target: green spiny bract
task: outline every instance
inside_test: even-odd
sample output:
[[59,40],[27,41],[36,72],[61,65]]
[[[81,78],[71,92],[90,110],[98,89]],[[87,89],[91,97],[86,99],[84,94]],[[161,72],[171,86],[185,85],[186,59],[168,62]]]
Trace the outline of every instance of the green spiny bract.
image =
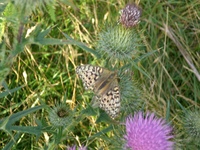
[[185,117],[183,119],[183,123],[185,131],[185,133],[187,136],[187,140],[189,145],[192,144],[190,145],[200,146],[200,119],[200,111],[188,111],[185,113]]
[[99,40],[97,46],[97,51],[104,57],[108,59],[121,61],[128,62],[132,60],[132,58],[136,57],[137,51],[138,53],[138,49],[139,43],[138,45],[139,39],[134,29],[126,29],[119,25],[115,25],[117,26],[108,26],[99,36]]

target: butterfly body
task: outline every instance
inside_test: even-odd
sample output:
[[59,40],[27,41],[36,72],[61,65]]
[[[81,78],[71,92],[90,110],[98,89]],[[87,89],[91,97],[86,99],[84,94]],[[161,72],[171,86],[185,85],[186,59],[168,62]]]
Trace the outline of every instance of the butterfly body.
[[97,101],[98,104],[99,102],[99,107],[106,111],[112,118],[115,118],[119,112],[120,110],[120,96],[119,87],[118,83],[117,76],[116,72],[113,72],[106,69],[98,66],[86,65],[82,65],[78,67],[77,66],[76,72],[82,80],[83,82],[84,88],[87,90],[92,90],[95,94],[93,98],[93,101]]

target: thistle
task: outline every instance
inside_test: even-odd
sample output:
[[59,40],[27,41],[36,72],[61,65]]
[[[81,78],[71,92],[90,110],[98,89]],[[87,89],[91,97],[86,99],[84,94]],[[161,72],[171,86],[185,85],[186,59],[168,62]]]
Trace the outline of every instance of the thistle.
[[[68,147],[67,150],[76,150],[76,146],[74,145],[75,146]],[[77,150],[87,150],[86,146],[83,147],[82,145],[80,148],[79,146]]]
[[125,8],[121,10],[120,22],[124,27],[129,28],[133,27],[139,23],[139,20],[142,12],[140,8],[135,4],[127,4]]
[[126,148],[130,148],[132,150],[172,150],[173,148],[174,143],[169,140],[174,137],[171,135],[172,129],[163,119],[156,118],[154,114],[147,113],[145,117],[142,112],[140,112],[136,114],[135,113],[134,117],[131,116],[126,119],[126,124],[125,122],[126,128],[126,133],[124,137],[126,141],[126,145],[125,146]]
[[97,48],[98,52],[99,52],[108,59],[124,61],[126,62],[131,61],[132,58],[136,55],[138,51],[139,41],[140,41],[138,37],[137,38],[137,33],[133,30],[129,30],[137,24],[138,24],[141,14],[141,9],[134,4],[128,4],[125,8],[121,10],[121,13],[119,21],[123,26],[118,25],[114,26],[108,26],[105,31],[100,34],[98,43]]
[[101,33],[100,33],[98,42],[97,49],[100,54],[107,59],[116,60],[127,62],[131,61],[133,57],[136,57],[137,52],[138,54],[139,39],[136,32],[133,30],[128,30],[118,25],[116,26],[107,26],[106,30]]
[[195,146],[195,145],[200,147],[200,120],[199,115],[200,117],[200,112],[198,111],[187,111],[187,112],[184,117],[183,119],[183,123],[185,131],[187,138],[187,139],[188,144],[186,145],[190,145]]
[[126,116],[138,110],[144,102],[142,99],[142,95],[139,87],[138,86],[137,82],[134,80],[133,75],[133,71],[129,69],[125,68],[121,68],[118,73],[119,81],[119,85],[121,93],[120,92],[121,100],[121,105],[122,103],[121,111],[124,116]]
[[67,106],[59,104],[59,105],[56,106],[49,110],[49,118],[52,125],[56,127],[65,126],[65,128],[68,124],[72,123],[72,116],[73,116],[72,112]]

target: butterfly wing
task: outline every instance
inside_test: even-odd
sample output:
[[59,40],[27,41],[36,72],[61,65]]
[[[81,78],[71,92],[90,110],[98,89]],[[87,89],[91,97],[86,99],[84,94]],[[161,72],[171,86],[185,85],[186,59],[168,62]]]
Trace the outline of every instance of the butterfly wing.
[[103,68],[97,66],[87,65],[80,65],[82,66],[78,66],[76,69],[76,72],[82,80],[83,82],[84,88],[87,90],[92,90],[94,91],[95,86],[94,88],[95,83],[98,79],[103,70]]
[[82,65],[78,67],[77,66],[76,72],[82,80],[83,82],[83,84],[86,90],[92,90],[95,94],[94,98],[93,96],[93,101],[96,101],[100,108],[102,108],[107,114],[113,118],[115,118],[119,112],[120,110],[120,94],[119,87],[117,79],[117,76],[115,72],[112,72],[104,68],[103,68],[96,66],[86,65]]
[[118,114],[120,110],[120,95],[119,88],[117,80],[115,81],[113,81],[110,87],[105,94],[102,95],[99,100],[100,104],[99,107],[103,109],[110,117],[111,115],[111,118],[115,118]]

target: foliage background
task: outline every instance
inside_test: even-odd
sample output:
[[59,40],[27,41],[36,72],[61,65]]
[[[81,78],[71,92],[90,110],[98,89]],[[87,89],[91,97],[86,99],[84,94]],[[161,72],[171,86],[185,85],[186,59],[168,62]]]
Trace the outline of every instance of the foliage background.
[[[0,115],[2,120],[18,112],[22,112],[26,114],[14,122],[14,126],[22,126],[33,127],[38,125],[37,120],[51,132],[46,132],[35,135],[31,133],[32,128],[26,132],[20,132],[12,127],[10,132],[3,126],[5,122],[1,122],[0,143],[0,149],[5,148],[8,142],[12,139],[10,135],[15,136],[19,133],[18,137],[11,149],[45,149],[45,145],[51,147],[53,135],[53,130],[50,126],[48,114],[45,108],[54,106],[59,103],[67,104],[71,110],[75,109],[80,112],[86,107],[92,96],[83,90],[82,84],[75,74],[75,67],[81,64],[100,64],[100,60],[96,59],[92,54],[84,50],[77,42],[83,42],[90,48],[95,49],[99,33],[103,31],[107,23],[116,23],[119,18],[119,12],[129,1],[112,0],[110,1],[94,0],[72,1],[57,0],[31,1],[27,4],[23,0],[15,1],[8,0],[1,3],[1,50],[0,54],[1,64],[1,77],[2,85],[1,90]],[[135,1],[142,9],[142,15],[141,20],[136,29],[138,35],[141,40],[141,45],[138,50],[145,54],[156,50],[156,52],[138,62],[137,66],[134,70],[133,79],[142,94],[142,100],[144,104],[142,108],[145,111],[155,112],[158,116],[166,118],[174,127],[174,133],[176,136],[176,149],[185,149],[184,141],[187,137],[183,132],[183,127],[182,123],[184,110],[198,110],[200,101],[200,77],[199,73],[200,67],[200,4],[199,0],[184,0],[156,1],[142,0],[140,1]],[[58,148],[65,149],[67,145],[87,145],[92,149],[112,149],[113,144],[120,149],[118,141],[123,133],[118,133],[117,129],[110,133],[105,131],[109,126],[108,122],[95,123],[97,118],[94,116],[89,116],[76,122],[76,130],[69,130],[63,133]],[[44,103],[45,107],[41,108],[34,112],[23,112]],[[63,33],[68,35],[76,41],[67,39]],[[108,138],[115,135],[115,143]],[[25,38],[26,33],[32,30],[31,34]]]

